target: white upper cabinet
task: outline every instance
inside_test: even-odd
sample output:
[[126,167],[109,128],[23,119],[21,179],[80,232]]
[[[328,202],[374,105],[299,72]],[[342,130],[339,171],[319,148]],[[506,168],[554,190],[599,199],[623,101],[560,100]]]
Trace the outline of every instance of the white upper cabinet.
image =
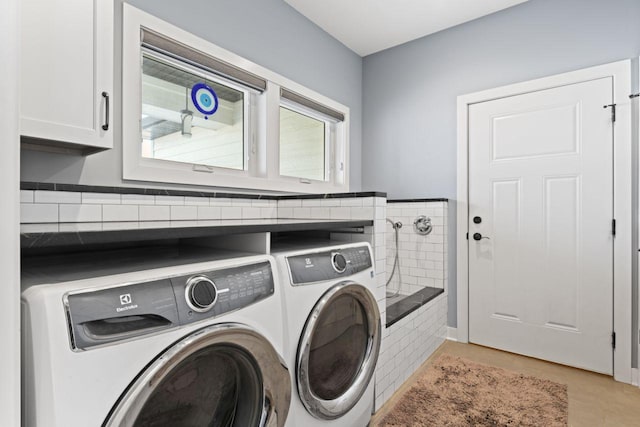
[[87,152],[113,147],[113,44],[114,2],[110,0],[21,0],[21,25],[21,135],[48,141],[38,141],[38,145],[61,146]]

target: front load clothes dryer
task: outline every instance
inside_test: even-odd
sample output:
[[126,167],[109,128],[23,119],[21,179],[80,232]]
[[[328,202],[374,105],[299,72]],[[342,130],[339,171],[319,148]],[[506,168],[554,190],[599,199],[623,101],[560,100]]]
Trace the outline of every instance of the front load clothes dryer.
[[360,243],[311,249],[274,252],[284,282],[282,286],[285,305],[287,327],[286,346],[292,381],[297,391],[292,399],[288,427],[365,427],[369,422],[372,414],[374,398],[374,383],[372,379],[380,350],[381,324],[378,304],[374,296],[376,285],[370,246],[366,243]]
[[101,277],[85,277],[76,270],[51,266],[50,270],[67,271],[59,276],[37,273],[23,275],[22,309],[23,313],[23,425],[27,427],[180,427],[219,426],[224,427],[283,426],[288,413],[291,391],[290,378],[284,359],[282,305],[272,258],[268,256],[249,256],[148,269],[162,263],[156,258],[150,265],[135,257],[118,260],[117,256],[95,261],[94,270]]

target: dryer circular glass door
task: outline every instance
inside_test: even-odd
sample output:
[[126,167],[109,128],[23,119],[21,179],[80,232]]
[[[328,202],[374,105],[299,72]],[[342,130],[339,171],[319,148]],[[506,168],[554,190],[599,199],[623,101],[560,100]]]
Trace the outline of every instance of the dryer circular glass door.
[[353,282],[342,282],[329,289],[319,300],[309,316],[301,337],[297,357],[297,381],[300,398],[307,410],[316,417],[322,419],[335,419],[345,414],[355,406],[366,390],[374,372],[380,348],[380,316],[376,300],[371,293],[363,286]]
[[283,426],[289,409],[291,388],[288,371],[272,345],[261,335],[246,325],[227,323],[208,327],[197,331],[174,344],[158,357],[143,371],[122,396],[103,425],[107,427],[137,427],[166,425],[174,427],[203,426],[238,427]]

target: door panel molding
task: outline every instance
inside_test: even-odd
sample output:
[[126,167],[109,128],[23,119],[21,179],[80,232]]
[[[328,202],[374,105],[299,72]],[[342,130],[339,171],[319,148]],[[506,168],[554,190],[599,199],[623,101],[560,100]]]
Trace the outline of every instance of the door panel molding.
[[616,62],[460,96],[457,100],[457,146],[458,150],[457,169],[457,320],[458,341],[469,342],[469,282],[468,257],[469,243],[468,239],[468,166],[469,106],[477,103],[595,80],[609,77],[613,78],[613,99],[617,106],[617,118],[614,127],[614,151],[613,155],[614,171],[614,203],[613,210],[617,228],[614,243],[614,293],[613,297],[614,313],[613,323],[617,338],[616,348],[614,352],[614,378],[618,381],[632,383],[631,347],[636,343],[632,336],[632,258],[634,254],[632,243],[632,145],[631,140],[632,113],[631,102],[628,97],[631,92],[631,60],[625,60]]

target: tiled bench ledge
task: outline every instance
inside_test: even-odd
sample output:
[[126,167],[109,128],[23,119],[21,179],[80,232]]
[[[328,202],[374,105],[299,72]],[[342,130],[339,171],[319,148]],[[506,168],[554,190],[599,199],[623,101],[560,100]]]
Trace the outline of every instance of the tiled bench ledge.
[[436,297],[401,319],[389,327],[384,329],[382,345],[375,376],[375,410],[380,409],[402,385],[444,341],[446,337],[447,299],[447,293],[440,293]]
[[386,313],[386,327],[388,328],[440,295],[444,293],[444,288],[426,287],[419,291],[387,306]]

